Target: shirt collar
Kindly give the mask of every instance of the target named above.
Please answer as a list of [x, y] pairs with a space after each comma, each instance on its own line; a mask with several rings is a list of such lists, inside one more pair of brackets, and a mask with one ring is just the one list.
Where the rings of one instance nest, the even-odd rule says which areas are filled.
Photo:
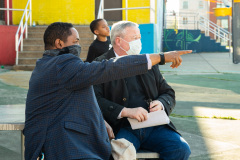
[[115, 55], [115, 57], [119, 57], [119, 56], [114, 50], [113, 48], [113, 50]]

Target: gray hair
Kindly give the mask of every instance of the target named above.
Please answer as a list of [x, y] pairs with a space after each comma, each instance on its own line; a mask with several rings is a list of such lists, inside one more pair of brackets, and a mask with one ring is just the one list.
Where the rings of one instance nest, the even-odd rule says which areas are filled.
[[120, 37], [124, 36], [125, 30], [128, 27], [137, 27], [138, 29], [138, 24], [133, 22], [127, 21], [120, 21], [118, 22], [113, 24], [112, 29], [111, 27], [111, 32], [110, 37], [112, 46], [113, 45], [115, 45], [115, 41], [116, 37]]

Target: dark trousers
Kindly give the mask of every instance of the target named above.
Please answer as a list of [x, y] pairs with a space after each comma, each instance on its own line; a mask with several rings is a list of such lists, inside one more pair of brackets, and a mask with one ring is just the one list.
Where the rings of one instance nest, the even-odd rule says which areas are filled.
[[141, 148], [147, 150], [159, 153], [161, 158], [161, 159], [168, 160], [187, 160], [189, 157], [191, 153], [190, 148], [187, 142], [177, 133], [171, 129], [166, 125], [160, 125], [162, 126], [158, 126], [140, 129], [132, 130], [131, 127], [125, 127], [120, 129], [116, 136], [116, 139], [124, 138], [132, 143], [137, 151]]

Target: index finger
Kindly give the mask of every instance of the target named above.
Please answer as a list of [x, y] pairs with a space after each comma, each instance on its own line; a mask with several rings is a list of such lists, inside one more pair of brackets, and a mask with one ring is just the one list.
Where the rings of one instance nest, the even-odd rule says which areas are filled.
[[183, 50], [181, 51], [177, 51], [180, 55], [192, 53], [192, 50]]

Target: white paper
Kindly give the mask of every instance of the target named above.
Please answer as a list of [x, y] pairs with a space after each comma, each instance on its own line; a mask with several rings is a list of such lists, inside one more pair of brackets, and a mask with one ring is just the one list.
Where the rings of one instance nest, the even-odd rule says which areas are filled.
[[164, 110], [159, 110], [157, 111], [148, 113], [148, 118], [147, 120], [142, 122], [138, 122], [138, 120], [129, 118], [127, 118], [130, 123], [131, 126], [133, 130], [136, 129], [144, 128], [149, 127], [160, 125], [168, 124], [170, 123], [170, 119], [169, 118]]

